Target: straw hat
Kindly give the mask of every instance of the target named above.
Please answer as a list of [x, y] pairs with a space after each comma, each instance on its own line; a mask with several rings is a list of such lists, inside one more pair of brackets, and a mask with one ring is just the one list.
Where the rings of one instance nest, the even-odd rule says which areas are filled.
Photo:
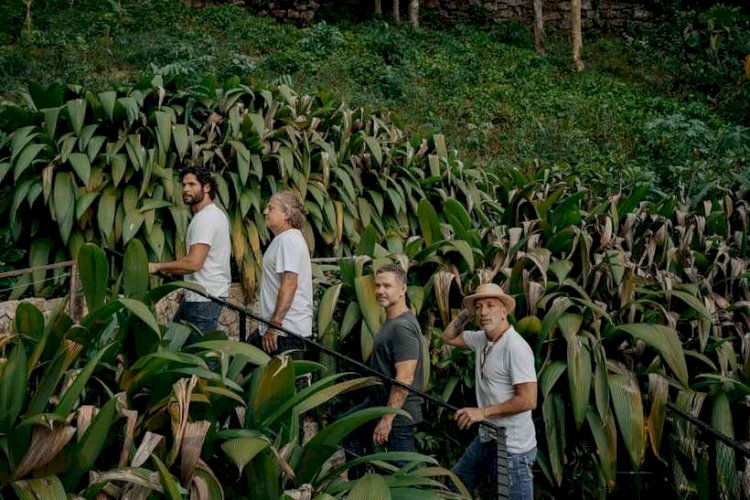
[[480, 284], [475, 291], [475, 293], [466, 297], [463, 301], [463, 306], [472, 316], [475, 312], [475, 302], [477, 299], [490, 298], [496, 298], [502, 301], [508, 313], [512, 313], [515, 307], [515, 300], [509, 295], [505, 293], [499, 285], [492, 283]]

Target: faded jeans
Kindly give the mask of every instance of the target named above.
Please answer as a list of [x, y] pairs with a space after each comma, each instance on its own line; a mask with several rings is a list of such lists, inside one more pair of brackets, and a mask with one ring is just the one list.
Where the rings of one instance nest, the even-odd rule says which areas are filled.
[[[174, 323], [182, 321], [193, 325], [204, 335], [208, 333], [219, 329], [219, 318], [223, 308], [221, 303], [211, 301], [201, 302], [190, 302], [182, 300], [179, 305], [178, 309], [173, 318]], [[199, 341], [201, 337], [192, 332], [187, 343], [190, 344]]]
[[[497, 478], [496, 445], [495, 441], [483, 443], [477, 435], [452, 470], [461, 480], [470, 492], [474, 491], [479, 480], [487, 475], [491, 475], [492, 483], [495, 488]], [[510, 500], [530, 500], [534, 499], [533, 490], [533, 479], [532, 466], [536, 458], [536, 447], [526, 452], [517, 454], [509, 454], [509, 460]]]

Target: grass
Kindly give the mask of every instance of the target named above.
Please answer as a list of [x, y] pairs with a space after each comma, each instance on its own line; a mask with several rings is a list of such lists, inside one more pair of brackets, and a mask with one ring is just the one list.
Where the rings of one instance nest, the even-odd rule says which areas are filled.
[[[99, 90], [117, 83], [139, 80], [145, 73], [157, 71], [179, 74], [189, 83], [199, 81], [207, 72], [269, 81], [283, 79], [304, 92], [329, 91], [348, 104], [397, 113], [401, 125], [412, 134], [444, 133], [465, 159], [492, 170], [522, 167], [530, 162], [565, 165], [586, 182], [604, 191], [617, 192], [621, 186], [644, 180], [664, 183], [665, 190], [684, 191], [682, 175], [698, 170], [735, 168], [737, 161], [725, 166], [721, 139], [734, 126], [718, 118], [703, 96], [676, 95], [669, 86], [669, 60], [656, 67], [643, 64], [649, 57], [629, 49], [621, 39], [603, 36], [585, 40], [588, 70], [575, 74], [564, 34], [550, 36], [548, 56], [536, 55], [528, 28], [515, 24], [453, 27], [415, 31], [408, 26], [394, 26], [382, 21], [336, 25], [323, 22], [303, 30], [253, 16], [239, 7], [223, 6], [194, 10], [175, 0], [112, 0], [106, 3], [89, 0], [73, 3], [48, 0], [49, 9], [35, 13], [34, 30], [18, 35], [13, 43], [0, 48], [0, 89], [4, 98], [18, 102], [25, 82], [61, 80]], [[706, 131], [710, 151], [695, 152], [680, 134], [672, 133], [667, 145], [661, 129], [651, 126], [656, 121], [669, 126], [676, 115]], [[740, 141], [738, 157], [744, 161], [750, 148], [750, 140]]]

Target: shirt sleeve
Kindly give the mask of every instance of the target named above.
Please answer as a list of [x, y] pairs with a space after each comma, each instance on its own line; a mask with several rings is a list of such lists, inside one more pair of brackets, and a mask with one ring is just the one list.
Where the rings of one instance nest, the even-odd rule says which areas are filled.
[[525, 340], [519, 338], [510, 354], [510, 374], [511, 384], [515, 385], [523, 383], [537, 382], [533, 352]]
[[403, 334], [395, 335], [393, 342], [394, 363], [412, 360], [420, 360], [421, 346], [420, 333], [416, 327], [410, 322], [405, 322], [397, 327], [406, 331]]
[[[291, 237], [286, 237], [279, 243], [281, 243], [275, 265], [275, 272], [279, 274], [286, 272], [292, 272], [299, 275], [301, 270], [302, 262], [309, 257], [307, 245], [303, 238]], [[292, 233], [290, 236], [294, 236]]]
[[483, 331], [465, 331], [461, 334], [463, 337], [464, 343], [473, 351], [477, 351], [482, 348], [485, 342], [485, 335]]
[[191, 246], [197, 244], [205, 244], [209, 246], [213, 246], [217, 228], [220, 227], [218, 222], [214, 217], [211, 216], [207, 217], [203, 217], [193, 225], [193, 238], [191, 242]]

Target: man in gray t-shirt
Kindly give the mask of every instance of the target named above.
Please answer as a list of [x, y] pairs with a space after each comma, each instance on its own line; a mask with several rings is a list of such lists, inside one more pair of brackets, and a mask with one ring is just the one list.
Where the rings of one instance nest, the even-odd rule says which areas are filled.
[[[385, 308], [387, 319], [375, 336], [373, 350], [370, 360], [370, 367], [400, 382], [420, 388], [423, 384], [422, 355], [422, 338], [421, 329], [415, 315], [406, 305], [406, 272], [397, 264], [388, 264], [378, 269], [375, 276], [376, 297], [380, 305]], [[388, 406], [405, 410], [412, 418], [390, 414], [381, 417], [370, 436], [368, 432], [360, 432], [349, 441], [348, 448], [359, 455], [369, 452], [373, 445], [382, 445], [389, 451], [415, 451], [414, 432], [414, 425], [422, 421], [421, 398], [398, 385], [385, 383], [382, 388], [369, 398], [368, 406]], [[350, 479], [359, 476], [363, 471], [359, 468], [350, 471]]]

